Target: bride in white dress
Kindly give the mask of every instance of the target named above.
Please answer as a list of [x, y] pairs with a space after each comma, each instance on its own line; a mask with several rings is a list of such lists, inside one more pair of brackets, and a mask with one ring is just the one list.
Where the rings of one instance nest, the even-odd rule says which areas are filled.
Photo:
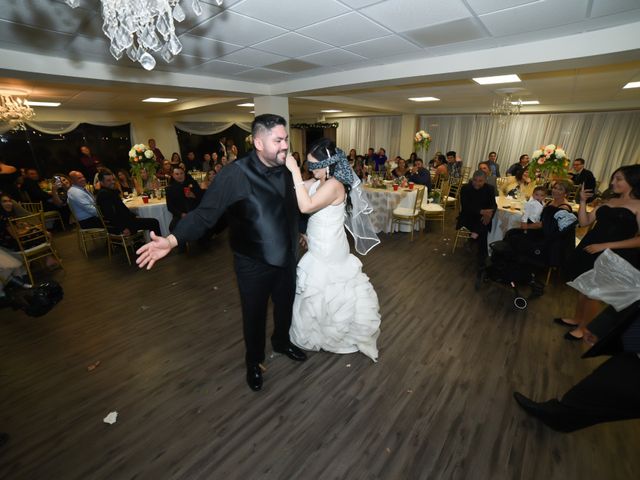
[[[298, 205], [302, 213], [311, 213], [307, 229], [308, 250], [297, 265], [297, 280], [290, 337], [292, 342], [303, 349], [316, 351], [321, 350], [337, 353], [351, 353], [359, 351], [376, 361], [378, 356], [376, 343], [379, 333], [380, 319], [378, 299], [368, 277], [363, 273], [361, 261], [350, 253], [345, 231], [345, 224], [356, 240], [356, 248], [364, 254], [379, 242], [375, 234], [361, 234], [356, 224], [368, 221], [360, 206], [362, 192], [343, 152], [335, 147], [334, 143], [327, 139], [321, 139], [312, 146], [308, 155], [309, 168], [313, 175], [312, 179], [303, 181], [296, 159], [289, 155], [286, 164], [293, 176]], [[357, 213], [352, 203], [358, 203]], [[352, 191], [352, 184], [356, 187], [357, 191]]]

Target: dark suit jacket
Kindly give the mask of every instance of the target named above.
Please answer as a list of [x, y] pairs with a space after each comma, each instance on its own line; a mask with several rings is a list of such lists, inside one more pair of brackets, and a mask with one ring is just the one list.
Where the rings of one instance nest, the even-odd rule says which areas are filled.
[[120, 198], [117, 190], [102, 188], [97, 192], [96, 202], [101, 211], [110, 232], [115, 233], [121, 233], [125, 228], [129, 228], [132, 220], [136, 218], [134, 214], [127, 208]]
[[47, 203], [51, 199], [51, 195], [41, 189], [37, 181], [25, 177], [22, 190], [28, 194], [31, 201], [34, 202], [43, 202], [43, 205]]
[[[168, 210], [172, 213], [173, 217], [170, 227], [171, 231], [182, 217], [182, 214], [188, 213], [196, 208], [199, 204], [202, 198], [202, 191], [197, 182], [185, 178], [185, 182], [179, 183], [172, 181], [166, 189], [166, 198]], [[195, 195], [195, 199], [189, 198], [184, 195], [184, 187], [189, 187]]]

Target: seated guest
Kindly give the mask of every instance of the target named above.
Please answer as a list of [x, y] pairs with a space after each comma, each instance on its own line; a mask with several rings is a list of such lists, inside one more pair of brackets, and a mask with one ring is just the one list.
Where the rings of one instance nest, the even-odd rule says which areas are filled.
[[[14, 230], [15, 226], [10, 223], [10, 219], [13, 219], [32, 215], [17, 204], [8, 194], [0, 193], [0, 246], [10, 252], [20, 252], [20, 247], [17, 240], [19, 234], [23, 234], [25, 232], [18, 232]], [[53, 267], [59, 265], [55, 258], [51, 256], [46, 256], [46, 266]], [[35, 243], [32, 239], [32, 244], [24, 245], [26, 248], [30, 248], [42, 243], [42, 242]], [[26, 225], [24, 227], [27, 231], [31, 231], [36, 225]], [[38, 229], [38, 233], [43, 233]], [[48, 232], [44, 232], [49, 236]], [[18, 226], [19, 229], [23, 227]]]
[[172, 166], [180, 165], [179, 164], [183, 162], [182, 161], [180, 156], [178, 152], [173, 152], [170, 162]]
[[413, 183], [423, 185], [429, 190], [431, 189], [431, 177], [429, 171], [423, 167], [422, 160], [418, 158], [414, 162], [414, 164], [410, 171], [409, 175], [408, 180]]
[[492, 186], [493, 187], [495, 192], [497, 192], [497, 179], [493, 174], [492, 176], [491, 171], [488, 162], [484, 161], [478, 164], [478, 170], [480, 170], [484, 172], [486, 176], [486, 183]]
[[212, 159], [211, 154], [207, 153], [205, 153], [203, 157], [202, 165], [201, 167], [201, 171], [206, 172], [212, 170]]
[[161, 235], [159, 223], [157, 219], [153, 218], [140, 218], [135, 216], [125, 205], [122, 201], [115, 186], [115, 178], [113, 174], [104, 171], [99, 173], [99, 179], [101, 187], [97, 195], [96, 202], [101, 211], [110, 232], [127, 236], [140, 230], [150, 230], [159, 236]]
[[40, 186], [40, 178], [37, 170], [33, 168], [28, 168], [23, 183], [22, 189], [28, 196], [31, 202], [42, 202], [43, 211], [58, 211], [61, 215], [64, 223], [68, 225], [69, 216], [69, 212], [66, 206], [64, 196], [61, 197], [58, 189], [62, 187], [61, 185], [53, 186], [51, 193], [45, 192]]
[[451, 182], [453, 183], [461, 177], [462, 173], [462, 161], [458, 157], [456, 151], [448, 151], [446, 154], [447, 170], [448, 176]]
[[124, 169], [119, 169], [117, 172], [117, 179], [120, 191], [127, 196], [133, 193], [135, 188], [133, 181], [130, 176], [128, 172]]
[[202, 190], [206, 190], [211, 184], [214, 180], [216, 176], [216, 174], [215, 170], [208, 170], [210, 171], [206, 172], [204, 180], [200, 183], [200, 187]]
[[409, 166], [413, 166], [413, 165], [415, 161], [418, 157], [416, 152], [412, 152], [407, 160], [407, 162]]
[[435, 185], [438, 186], [442, 180], [448, 179], [448, 166], [446, 157], [441, 154], [437, 156], [434, 164], [435, 168]]
[[196, 160], [196, 156], [194, 152], [193, 151], [189, 151], [186, 158], [184, 162], [185, 170], [186, 171], [190, 171], [195, 170], [199, 167], [201, 162], [200, 163]]
[[[366, 174], [364, 166], [364, 159], [361, 155], [357, 155], [355, 160], [353, 166], [352, 166], [355, 173], [361, 180], [365, 178]], [[303, 178], [304, 180], [304, 176], [303, 174]]]
[[167, 183], [171, 181], [172, 175], [172, 165], [170, 160], [164, 160], [160, 169], [155, 174], [157, 179], [166, 181]]
[[347, 159], [352, 167], [353, 167], [354, 164], [357, 156], [358, 156], [356, 150], [352, 148], [353, 149], [350, 149]]
[[530, 180], [528, 169], [517, 168], [515, 172], [514, 179], [503, 186], [502, 190], [504, 194], [513, 197], [519, 197], [530, 198], [534, 188], [535, 188], [535, 183]]
[[518, 168], [527, 169], [529, 166], [529, 155], [525, 154], [521, 155], [518, 162], [513, 164], [507, 169], [506, 174], [508, 176], [514, 176], [516, 171]]
[[497, 208], [494, 189], [486, 183], [486, 174], [479, 170], [474, 173], [471, 181], [461, 187], [460, 194], [460, 213], [458, 217], [456, 229], [466, 227], [471, 233], [471, 239], [478, 239], [478, 257], [479, 261], [483, 261], [487, 254], [487, 236], [490, 229], [493, 216]]
[[398, 166], [394, 169], [391, 171], [393, 177], [396, 178], [407, 176], [410, 172], [406, 165], [406, 161], [402, 158], [398, 156], [397, 158], [396, 156], [396, 162]]
[[[154, 176], [150, 176], [145, 167], [140, 170], [140, 177], [138, 180], [137, 176], [134, 180], [134, 184], [137, 194], [141, 195], [145, 192], [152, 191], [158, 189], [160, 185], [158, 181]], [[113, 175], [110, 171], [105, 171], [105, 173], [110, 173]], [[100, 185], [102, 185], [102, 183], [99, 179]]]
[[202, 191], [199, 185], [194, 181], [186, 178], [184, 170], [179, 167], [173, 167], [173, 180], [166, 189], [166, 196], [167, 208], [174, 215], [169, 228], [171, 232], [179, 221], [189, 212], [198, 206], [202, 197]]
[[375, 171], [384, 171], [385, 169], [385, 164], [387, 160], [387, 158], [385, 149], [381, 147], [376, 155], [374, 155], [373, 160], [374, 158]]
[[72, 171], [68, 174], [71, 181], [71, 186], [67, 192], [67, 201], [75, 216], [81, 228], [87, 229], [90, 228], [102, 228], [102, 224], [99, 219], [96, 207], [95, 199], [91, 193], [86, 188], [87, 182], [82, 172], [78, 171]]
[[595, 198], [596, 180], [592, 172], [585, 168], [585, 160], [581, 158], [578, 158], [573, 161], [573, 173], [569, 174], [574, 185], [577, 186], [584, 184], [586, 190], [594, 192], [594, 195], [587, 200], [587, 203], [591, 203]]

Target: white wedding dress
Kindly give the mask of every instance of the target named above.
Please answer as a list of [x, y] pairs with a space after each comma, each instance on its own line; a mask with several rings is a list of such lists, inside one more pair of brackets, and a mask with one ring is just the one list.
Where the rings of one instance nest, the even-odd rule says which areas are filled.
[[[335, 206], [330, 205], [310, 216], [307, 229], [308, 251], [301, 259], [297, 267], [297, 281], [290, 335], [292, 343], [306, 350], [323, 350], [336, 353], [351, 353], [360, 351], [376, 362], [378, 354], [376, 343], [379, 333], [380, 319], [378, 297], [368, 278], [362, 271], [362, 263], [350, 251], [344, 226], [345, 204]], [[319, 186], [319, 181], [312, 185], [309, 194], [313, 195]]]

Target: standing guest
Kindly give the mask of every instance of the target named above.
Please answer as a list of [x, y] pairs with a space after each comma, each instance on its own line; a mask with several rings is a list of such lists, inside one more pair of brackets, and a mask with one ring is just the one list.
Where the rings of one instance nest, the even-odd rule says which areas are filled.
[[70, 171], [69, 176], [72, 184], [67, 193], [67, 201], [77, 220], [80, 226], [85, 229], [92, 228], [101, 228], [102, 224], [99, 219], [96, 207], [95, 199], [91, 193], [86, 190], [86, 179], [81, 171]]
[[135, 216], [124, 204], [121, 199], [115, 186], [115, 177], [111, 172], [102, 171], [98, 174], [101, 187], [97, 195], [96, 202], [101, 211], [106, 222], [109, 232], [127, 236], [140, 230], [148, 230], [153, 231], [156, 235], [160, 235], [160, 228], [158, 220], [154, 218], [140, 218]]
[[384, 171], [385, 169], [385, 164], [387, 161], [386, 151], [381, 146], [377, 154], [374, 158], [375, 166], [375, 171]]
[[226, 143], [226, 137], [222, 136], [219, 140], [216, 152], [220, 160], [223, 156], [228, 158]]
[[398, 156], [396, 159], [397, 167], [391, 171], [393, 177], [396, 178], [407, 176], [410, 172], [406, 165], [406, 161], [402, 158]]
[[212, 159], [211, 154], [207, 153], [205, 153], [203, 157], [201, 171], [206, 172], [212, 170]]
[[[632, 264], [637, 268], [640, 260], [639, 239], [638, 234], [640, 230], [640, 165], [631, 165], [618, 168], [612, 175], [610, 186], [616, 196], [587, 213], [587, 200], [594, 192], [586, 189], [583, 182], [579, 195], [580, 204], [578, 214], [580, 226], [588, 226], [595, 222], [595, 226], [583, 238], [567, 261], [568, 279], [573, 280], [583, 273], [593, 268], [595, 261], [602, 251], [609, 248]], [[600, 309], [599, 302], [579, 293], [576, 307], [573, 319], [559, 319], [561, 324], [577, 327], [564, 335], [566, 340], [581, 340], [586, 331], [586, 326], [596, 315]]]
[[497, 192], [497, 180], [495, 176], [491, 174], [490, 168], [489, 167], [488, 162], [484, 161], [478, 164], [478, 170], [482, 171], [485, 173], [486, 177], [486, 183], [494, 188], [494, 191]]
[[156, 146], [156, 140], [152, 138], [148, 140], [148, 144], [149, 148], [154, 152], [156, 162], [161, 165], [165, 159], [165, 158], [160, 149]]
[[173, 180], [166, 189], [166, 196], [167, 208], [174, 215], [169, 228], [172, 232], [179, 221], [198, 206], [202, 197], [202, 191], [197, 182], [186, 178], [184, 170], [180, 167], [173, 167], [172, 176]]
[[[585, 190], [591, 191], [595, 193], [596, 185], [596, 180], [593, 173], [585, 168], [585, 160], [581, 158], [578, 158], [573, 161], [573, 173], [570, 173], [571, 178], [574, 185], [579, 186], [584, 184]], [[595, 195], [588, 199], [587, 203], [591, 203], [595, 199]]]
[[165, 238], [152, 235], [152, 241], [138, 250], [138, 265], [149, 269], [179, 244], [200, 238], [208, 229], [212, 229], [226, 211], [230, 229], [230, 239], [241, 298], [247, 369], [246, 380], [252, 391], [262, 389], [263, 379], [260, 364], [265, 360], [266, 314], [270, 296], [274, 306], [274, 332], [271, 338], [273, 350], [297, 361], [306, 361], [306, 354], [291, 343], [289, 335], [295, 291], [296, 262], [298, 239], [298, 211], [292, 177], [284, 168], [288, 146], [288, 138], [285, 119], [277, 115], [264, 114], [255, 117], [252, 124], [253, 150], [247, 155], [223, 169], [220, 175], [207, 191], [198, 207], [181, 219], [173, 234]]
[[182, 161], [180, 156], [178, 152], [173, 152], [170, 162], [172, 166], [176, 166], [183, 162]]
[[511, 176], [515, 175], [516, 170], [520, 168], [524, 169], [528, 169], [530, 159], [529, 155], [525, 154], [521, 155], [518, 162], [513, 164], [507, 169], [506, 174], [507, 176]]
[[447, 169], [448, 177], [452, 183], [456, 183], [453, 181], [461, 178], [462, 172], [462, 161], [458, 159], [456, 151], [449, 151], [446, 153]]
[[227, 141], [227, 155], [229, 163], [233, 162], [234, 161], [238, 158], [238, 150], [232, 138]]
[[497, 153], [493, 151], [489, 153], [487, 162], [488, 162], [491, 172], [496, 178], [500, 177], [500, 173], [499, 166], [497, 163]]
[[171, 181], [172, 175], [172, 171], [173, 167], [169, 159], [165, 159], [162, 163], [161, 168], [157, 171], [155, 175], [158, 180], [163, 180], [167, 182]]
[[413, 167], [411, 168], [408, 180], [413, 183], [423, 185], [429, 190], [431, 189], [431, 177], [430, 173], [423, 165], [422, 159], [417, 158], [414, 163]]
[[471, 182], [463, 185], [460, 192], [460, 200], [461, 210], [457, 220], [456, 230], [465, 227], [471, 232], [471, 238], [478, 241], [478, 261], [483, 261], [487, 254], [487, 236], [490, 229], [493, 216], [497, 208], [494, 189], [486, 183], [486, 174], [479, 169], [473, 175]]
[[133, 181], [130, 176], [127, 170], [123, 169], [119, 169], [117, 172], [117, 179], [121, 192], [126, 196], [131, 194], [134, 192], [135, 188]]
[[98, 171], [98, 167], [102, 167], [102, 163], [98, 157], [92, 154], [88, 146], [85, 145], [80, 147], [80, 162], [83, 166], [83, 172], [86, 178], [93, 179]]
[[13, 166], [6, 164], [0, 157], [0, 192], [8, 194], [16, 200], [20, 200], [18, 189], [16, 185], [16, 181], [20, 174], [18, 170]]

